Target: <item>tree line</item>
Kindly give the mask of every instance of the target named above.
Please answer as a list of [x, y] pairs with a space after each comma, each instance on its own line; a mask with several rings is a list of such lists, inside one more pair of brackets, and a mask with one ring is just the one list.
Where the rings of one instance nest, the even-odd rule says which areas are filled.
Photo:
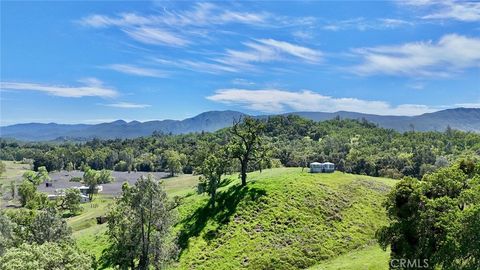
[[[393, 130], [380, 128], [364, 120], [335, 119], [321, 122], [316, 122], [292, 115], [287, 116], [274, 116], [261, 120], [251, 119], [252, 123], [263, 131], [254, 138], [245, 137], [244, 131], [227, 128], [211, 133], [205, 132], [180, 135], [173, 135], [157, 133], [151, 136], [132, 139], [101, 140], [97, 139], [84, 143], [25, 143], [0, 141], [1, 148], [0, 159], [20, 161], [26, 159], [33, 160], [34, 169], [44, 166], [48, 171], [63, 170], [78, 170], [87, 166], [98, 171], [104, 169], [122, 171], [167, 171], [171, 174], [182, 173], [192, 173], [199, 169], [212, 149], [225, 146], [234, 139], [254, 145], [260, 142], [265, 151], [259, 151], [264, 157], [254, 157], [249, 166], [245, 166], [245, 160], [240, 154], [232, 165], [234, 170], [245, 172], [262, 168], [282, 166], [293, 167], [299, 166], [304, 167], [313, 161], [323, 162], [328, 161], [335, 163], [338, 170], [351, 173], [394, 178], [399, 179], [405, 176], [420, 177], [439, 168], [447, 166], [460, 157], [480, 154], [480, 134], [449, 129], [443, 132], [410, 132], [400, 133]], [[231, 146], [230, 153], [240, 150], [252, 151], [246, 148], [235, 149]]]

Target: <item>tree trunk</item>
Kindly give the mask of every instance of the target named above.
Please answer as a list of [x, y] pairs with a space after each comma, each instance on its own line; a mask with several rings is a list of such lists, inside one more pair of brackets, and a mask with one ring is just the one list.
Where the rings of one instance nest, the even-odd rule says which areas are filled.
[[211, 205], [211, 208], [214, 209], [215, 207], [216, 192], [214, 190], [211, 195], [211, 203], [210, 201]]
[[246, 186], [247, 172], [247, 164], [249, 163], [245, 162], [242, 162], [241, 167], [241, 184], [242, 186]]

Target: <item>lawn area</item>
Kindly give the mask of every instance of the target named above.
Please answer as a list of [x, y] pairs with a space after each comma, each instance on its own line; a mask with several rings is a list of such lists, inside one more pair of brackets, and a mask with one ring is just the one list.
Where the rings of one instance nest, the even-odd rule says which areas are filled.
[[0, 180], [0, 184], [4, 184], [5, 185], [9, 184], [13, 180], [20, 182], [22, 176], [24, 172], [31, 169], [31, 166], [28, 164], [23, 164], [19, 162], [11, 161], [2, 161], [2, 163], [4, 163], [6, 167], [6, 172], [1, 175]]
[[164, 187], [167, 193], [170, 197], [178, 196], [182, 196], [195, 192], [196, 185], [198, 184], [198, 179], [199, 179], [198, 175], [187, 174], [183, 174], [178, 176], [162, 179]]
[[309, 270], [349, 270], [353, 269], [358, 270], [388, 270], [389, 251], [384, 251], [377, 245], [373, 245], [367, 247], [363, 249], [356, 250], [327, 261], [313, 267], [309, 268]]
[[[19, 185], [22, 179], [22, 176], [25, 171], [30, 170], [31, 166], [28, 164], [24, 164], [19, 162], [11, 161], [1, 161], [5, 164], [6, 170], [0, 178], [0, 206], [11, 205], [15, 205], [19, 203], [15, 200], [11, 200], [10, 189], [11, 181], [15, 181], [17, 186]], [[1, 196], [2, 193], [5, 196]]]

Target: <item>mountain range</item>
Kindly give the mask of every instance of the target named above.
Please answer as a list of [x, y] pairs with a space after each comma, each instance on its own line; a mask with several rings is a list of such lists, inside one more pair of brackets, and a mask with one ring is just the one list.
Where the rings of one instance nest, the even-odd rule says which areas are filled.
[[[234, 120], [247, 115], [236, 111], [208, 111], [191, 118], [180, 120], [163, 120], [142, 122], [136, 121], [128, 122], [121, 120], [108, 123], [94, 124], [80, 124], [34, 123], [18, 124], [0, 127], [0, 137], [26, 141], [76, 140], [86, 140], [94, 138], [110, 139], [115, 138], [131, 138], [150, 135], [155, 131], [166, 133], [181, 134], [204, 131], [211, 132], [232, 125]], [[283, 115], [293, 114], [316, 121], [325, 121], [336, 117], [352, 119], [365, 119], [382, 127], [396, 130], [402, 132], [411, 130], [422, 131], [443, 131], [449, 126], [454, 129], [476, 132], [480, 132], [480, 108], [455, 108], [414, 116], [388, 116], [341, 111], [332, 113], [320, 112], [291, 112]], [[269, 116], [267, 115], [253, 116], [261, 119]]]

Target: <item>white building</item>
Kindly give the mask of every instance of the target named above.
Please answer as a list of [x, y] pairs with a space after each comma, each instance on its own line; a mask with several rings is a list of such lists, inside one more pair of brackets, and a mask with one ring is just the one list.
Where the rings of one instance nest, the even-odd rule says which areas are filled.
[[313, 173], [325, 173], [334, 172], [335, 168], [335, 165], [332, 163], [328, 162], [322, 163], [317, 162], [314, 162], [310, 163], [310, 172]]

